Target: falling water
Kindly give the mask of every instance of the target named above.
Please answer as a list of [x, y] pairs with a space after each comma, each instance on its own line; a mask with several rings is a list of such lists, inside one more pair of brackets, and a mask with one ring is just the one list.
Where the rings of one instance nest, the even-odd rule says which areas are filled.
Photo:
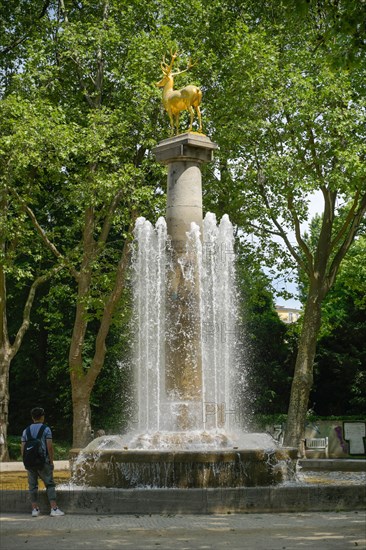
[[[201, 387], [199, 398], [186, 403], [195, 416], [195, 430], [199, 432], [233, 431], [238, 424], [236, 402], [238, 350], [237, 313], [235, 282], [235, 264], [233, 226], [226, 214], [217, 226], [215, 214], [208, 213], [204, 219], [202, 237], [199, 227], [193, 223], [187, 237], [187, 242], [178, 259], [183, 278], [199, 286], [199, 327], [191, 327], [192, 332], [199, 330], [202, 362]], [[172, 268], [171, 247], [164, 218], [159, 218], [155, 227], [144, 218], [138, 218], [135, 228], [135, 244], [132, 263], [134, 284], [135, 338], [135, 368], [137, 399], [136, 415], [133, 428], [139, 434], [173, 433], [177, 436], [176, 412], [182, 404], [181, 400], [172, 398], [167, 391], [165, 373], [165, 345], [170, 338], [166, 312], [166, 295], [169, 290], [169, 273]], [[194, 336], [188, 333], [184, 337], [188, 340]]]
[[238, 413], [238, 393], [241, 389], [239, 342], [237, 331], [238, 312], [235, 285], [235, 263], [233, 229], [228, 217], [224, 216], [218, 226], [214, 214], [207, 214], [202, 225], [202, 236], [200, 227], [193, 222], [182, 247], [170, 241], [165, 220], [161, 217], [154, 226], [142, 217], [137, 220], [135, 228], [135, 244], [132, 257], [135, 347], [134, 368], [135, 372], [136, 410], [130, 429], [127, 434], [97, 437], [82, 451], [74, 465], [74, 476], [78, 483], [101, 487], [133, 488], [138, 487], [175, 488], [240, 487], [275, 484], [294, 477], [298, 449], [280, 449], [270, 434], [244, 433]]
[[161, 162], [168, 165], [167, 222], [161, 217], [154, 226], [144, 218], [139, 218], [135, 225], [132, 264], [133, 293], [132, 298], [134, 349], [134, 408], [128, 432], [122, 435], [98, 437], [85, 448], [75, 463], [75, 478], [81, 483], [101, 487], [152, 487], [197, 488], [269, 485], [280, 482], [297, 459], [297, 449], [281, 450], [269, 434], [245, 433], [239, 413], [245, 382], [245, 375], [242, 369], [242, 349], [238, 331], [238, 310], [235, 286], [235, 264], [233, 226], [225, 215], [217, 225], [215, 215], [209, 213], [202, 222], [202, 204], [200, 164], [211, 160], [213, 144], [206, 136], [182, 135], [161, 143], [155, 150]]
[[[238, 344], [237, 332], [238, 326], [235, 286], [235, 263], [233, 227], [227, 215], [223, 216], [218, 227], [216, 223], [216, 218], [214, 214], [208, 213], [203, 221], [204, 249], [202, 265], [202, 310], [203, 336], [202, 343], [204, 363], [203, 374], [203, 385], [205, 389], [205, 403], [211, 403], [211, 408], [216, 414], [206, 415], [207, 420], [205, 427], [212, 428], [233, 428], [236, 424], [235, 420], [236, 412], [236, 399], [235, 390]], [[206, 411], [210, 405], [206, 405]]]
[[134, 280], [134, 299], [135, 325], [137, 329], [137, 334], [135, 340], [135, 386], [137, 390], [137, 427], [147, 431], [160, 429], [160, 413], [162, 382], [162, 373], [164, 373], [165, 300], [166, 247], [167, 239], [166, 224], [164, 218], [159, 218], [155, 230], [150, 222], [141, 217], [136, 222], [134, 235], [137, 245], [135, 249], [133, 258]]

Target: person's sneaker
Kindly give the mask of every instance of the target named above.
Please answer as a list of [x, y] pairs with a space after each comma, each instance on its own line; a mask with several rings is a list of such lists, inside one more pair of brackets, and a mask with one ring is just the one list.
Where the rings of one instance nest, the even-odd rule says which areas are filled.
[[40, 510], [38, 508], [34, 508], [32, 511], [32, 517], [38, 517], [40, 514]]
[[65, 515], [64, 512], [63, 512], [58, 508], [52, 508], [50, 514], [50, 516], [54, 517], [59, 516], [63, 516]]

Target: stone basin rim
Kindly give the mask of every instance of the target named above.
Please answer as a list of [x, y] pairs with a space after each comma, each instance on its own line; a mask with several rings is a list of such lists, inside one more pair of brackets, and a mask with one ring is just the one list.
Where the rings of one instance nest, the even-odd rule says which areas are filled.
[[298, 455], [298, 449], [290, 447], [285, 447], [281, 448], [255, 449], [219, 449], [197, 450], [184, 450], [130, 449], [105, 449], [85, 450], [81, 451], [80, 455], [83, 459], [95, 457], [102, 458], [131, 459], [135, 458], [140, 460], [144, 458], [148, 459], [157, 458], [161, 461], [173, 460], [176, 461], [180, 459], [196, 461], [202, 460], [206, 461], [231, 460], [236, 460], [240, 457], [251, 459], [261, 459], [269, 455], [278, 458], [286, 458], [297, 459]]

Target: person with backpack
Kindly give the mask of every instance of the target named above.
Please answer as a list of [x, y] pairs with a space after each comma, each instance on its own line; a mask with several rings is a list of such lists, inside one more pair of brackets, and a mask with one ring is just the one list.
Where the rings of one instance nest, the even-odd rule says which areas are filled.
[[50, 428], [44, 424], [45, 416], [44, 408], [36, 407], [31, 410], [31, 415], [33, 423], [23, 431], [21, 439], [21, 449], [24, 465], [28, 474], [28, 482], [30, 495], [32, 506], [32, 517], [36, 517], [40, 515], [40, 510], [38, 506], [38, 478], [41, 478], [46, 487], [47, 495], [51, 508], [50, 515], [53, 517], [62, 516], [65, 514], [57, 507], [56, 498], [55, 484], [53, 476], [54, 464], [54, 452], [52, 440], [52, 433]]

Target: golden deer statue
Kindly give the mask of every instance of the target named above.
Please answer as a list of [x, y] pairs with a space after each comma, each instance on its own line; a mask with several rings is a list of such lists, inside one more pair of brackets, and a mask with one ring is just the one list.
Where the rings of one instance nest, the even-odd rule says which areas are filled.
[[163, 104], [169, 116], [172, 135], [175, 129], [177, 135], [179, 132], [179, 116], [181, 111], [187, 110], [190, 114], [190, 122], [189, 131], [192, 131], [192, 126], [194, 118], [194, 108], [196, 111], [199, 123], [199, 132], [202, 132], [202, 124], [200, 108], [199, 106], [202, 98], [202, 93], [200, 89], [193, 85], [189, 85], [179, 90], [173, 90], [174, 81], [173, 77], [187, 71], [193, 66], [190, 61], [187, 68], [173, 73], [172, 70], [175, 59], [178, 57], [178, 52], [171, 53], [171, 59], [170, 64], [165, 63], [165, 58], [161, 64], [162, 71], [164, 75], [162, 79], [156, 85], [163, 88]]

